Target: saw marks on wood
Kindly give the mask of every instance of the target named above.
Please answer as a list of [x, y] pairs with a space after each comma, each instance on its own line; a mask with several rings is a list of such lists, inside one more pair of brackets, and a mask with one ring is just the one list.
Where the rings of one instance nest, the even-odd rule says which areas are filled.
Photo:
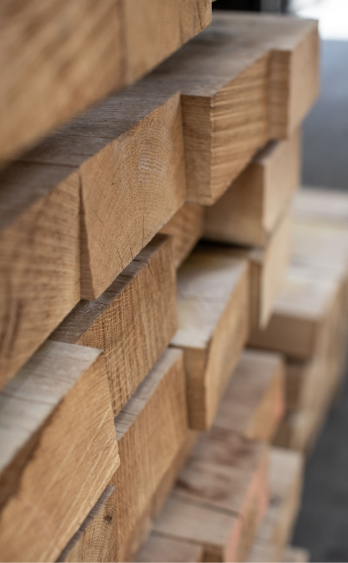
[[267, 501], [267, 484], [268, 458], [266, 445], [247, 440], [230, 431], [213, 428], [208, 434], [201, 435], [193, 449], [188, 461], [179, 476], [178, 482], [154, 524], [154, 532], [172, 538], [182, 539], [204, 547], [204, 560], [231, 561], [243, 561], [249, 550], [257, 527], [264, 513]]
[[319, 41], [316, 22], [276, 16], [215, 12], [212, 25], [158, 67], [145, 81], [152, 90], [161, 88], [169, 92], [181, 91], [182, 96], [188, 193], [189, 201], [210, 205], [216, 201], [245, 167], [256, 152], [270, 140], [288, 137], [299, 125], [315, 99], [318, 91], [319, 58], [318, 51]]
[[185, 370], [187, 379], [187, 390], [188, 410], [190, 427], [197, 430], [203, 430], [209, 428], [215, 415], [218, 403], [247, 338], [249, 325], [249, 270], [247, 261], [233, 256], [228, 249], [222, 249], [218, 252], [203, 247], [196, 249], [178, 270], [178, 330], [172, 341], [172, 345], [183, 349]]
[[54, 332], [50, 339], [98, 348], [104, 351], [114, 413], [115, 416], [126, 403], [162, 353], [168, 345], [176, 330], [177, 325], [176, 281], [173, 259], [172, 240], [167, 236], [158, 234], [138, 255], [95, 302], [81, 301]]
[[74, 549], [69, 554], [69, 561], [126, 561], [132, 550], [131, 541], [133, 532], [156, 492], [163, 478], [175, 460], [187, 437], [185, 386], [182, 352], [172, 349], [166, 350], [127, 404], [115, 419], [115, 425], [118, 441], [121, 463], [120, 467], [109, 483], [116, 488], [100, 512]]
[[159, 232], [173, 236], [174, 254], [174, 262], [176, 267], [179, 267], [181, 264], [190, 253], [198, 241], [203, 235], [204, 217], [205, 209], [199, 204], [186, 203]]
[[[135, 86], [115, 95], [82, 115], [46, 140], [38, 147], [21, 157], [25, 162], [74, 167], [79, 176], [81, 193], [81, 293], [83, 299], [96, 299], [183, 204], [186, 196], [184, 158], [180, 96], [174, 93], [171, 97], [162, 92], [145, 93], [141, 82]], [[28, 190], [24, 183], [22, 191]]]
[[289, 140], [275, 142], [271, 142], [255, 156], [253, 160], [232, 184], [221, 198], [213, 206], [206, 208], [205, 223], [205, 236], [211, 240], [261, 247], [266, 246], [272, 232], [291, 201], [292, 197], [299, 186], [300, 180], [300, 134], [297, 130]]
[[280, 355], [250, 350], [246, 350], [242, 354], [220, 403], [218, 411], [213, 423], [214, 427], [233, 431], [247, 438], [270, 442], [273, 436], [284, 410], [284, 364]]
[[50, 341], [46, 342], [0, 393], [0, 438], [1, 444], [0, 507], [0, 547], [3, 559], [9, 561], [54, 561], [96, 502], [119, 464], [119, 458], [103, 355], [99, 350]]
[[14, 7], [7, 1], [1, 7], [1, 21], [2, 81], [0, 91], [0, 117], [2, 124], [0, 139], [0, 159], [9, 158], [51, 130], [111, 92], [133, 82], [148, 72], [211, 22], [211, 0], [174, 0], [170, 2], [159, 0], [140, 2], [136, 0], [100, 0], [97, 4], [92, 0], [84, 0], [72, 3], [65, 0], [42, 1], [30, 0]]

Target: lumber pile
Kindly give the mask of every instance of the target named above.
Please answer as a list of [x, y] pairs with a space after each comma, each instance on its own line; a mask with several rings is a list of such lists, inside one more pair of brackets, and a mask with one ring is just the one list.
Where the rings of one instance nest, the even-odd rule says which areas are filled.
[[299, 192], [294, 200], [294, 223], [291, 264], [284, 283], [278, 296], [271, 319], [266, 329], [253, 332], [250, 337], [250, 344], [259, 348], [282, 352], [286, 357], [286, 415], [279, 428], [275, 440], [278, 445], [306, 451], [311, 448], [340, 383], [346, 358], [348, 329], [347, 316], [348, 243], [348, 218], [347, 211], [348, 197], [344, 194], [306, 189]]
[[[292, 201], [299, 184], [301, 123], [317, 96], [319, 70], [317, 22], [287, 17], [217, 12], [211, 25], [211, 0], [158, 0], [44, 1], [31, 0], [27, 5], [12, 7], [8, 1], [0, 9], [4, 27], [0, 113], [3, 117], [0, 147], [0, 554], [5, 561], [264, 561], [303, 560], [307, 555], [288, 546], [300, 498], [303, 453], [283, 449], [294, 442], [290, 417], [319, 411], [336, 390], [342, 363], [348, 306], [348, 235], [345, 218], [321, 217], [326, 206], [317, 194], [317, 215], [312, 215], [311, 203]], [[331, 375], [320, 375], [327, 387], [317, 398], [312, 392], [316, 363], [324, 363]], [[325, 252], [319, 251], [317, 240], [319, 215], [324, 230]], [[288, 314], [290, 325], [284, 320], [292, 305], [300, 315]]]

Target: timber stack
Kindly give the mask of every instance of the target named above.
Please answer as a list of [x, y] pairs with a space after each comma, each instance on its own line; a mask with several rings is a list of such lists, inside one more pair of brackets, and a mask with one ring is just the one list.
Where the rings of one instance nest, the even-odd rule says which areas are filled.
[[288, 17], [213, 11], [210, 0], [113, 0], [60, 2], [52, 0], [41, 5], [34, 1], [12, 9], [8, 4], [0, 9], [4, 25], [0, 112], [3, 125], [0, 134], [0, 553], [3, 561], [305, 561], [309, 554], [288, 546], [300, 499], [304, 456], [338, 387], [345, 350], [348, 303], [348, 202], [334, 204], [325, 192], [296, 193], [300, 183], [301, 124], [319, 92], [319, 42], [316, 22]]

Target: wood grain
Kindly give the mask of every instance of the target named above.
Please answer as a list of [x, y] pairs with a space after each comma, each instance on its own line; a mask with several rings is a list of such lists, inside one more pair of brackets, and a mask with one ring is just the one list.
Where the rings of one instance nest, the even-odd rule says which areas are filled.
[[193, 562], [198, 562], [203, 561], [203, 547], [199, 545], [180, 539], [165, 537], [153, 532], [148, 539], [146, 543], [137, 554], [134, 561], [139, 562], [147, 562], [151, 563], [170, 562], [175, 561], [176, 563]]
[[175, 459], [187, 436], [185, 388], [182, 353], [177, 350], [166, 350], [125, 407], [115, 419], [115, 425], [118, 441], [121, 463], [120, 467], [109, 483], [116, 488], [98, 515], [69, 555], [69, 561], [128, 561], [132, 551], [132, 534], [166, 473]]
[[252, 161], [231, 185], [221, 198], [212, 206], [206, 208], [205, 223], [205, 236], [209, 239], [223, 242], [240, 244], [261, 247], [265, 247], [273, 230], [289, 205], [295, 192], [300, 185], [300, 135], [298, 130], [292, 134], [290, 139], [276, 142], [272, 141], [254, 157]]
[[114, 415], [118, 414], [170, 342], [177, 328], [176, 279], [173, 261], [172, 241], [167, 235], [156, 235], [152, 241], [147, 245], [96, 301], [81, 301], [52, 334], [51, 339], [100, 349], [104, 351]]
[[148, 72], [211, 22], [211, 2], [207, 0], [184, 0], [140, 2], [136, 0], [101, 0], [97, 4], [91, 0], [75, 0], [71, 3], [66, 0], [30, 0], [24, 3], [7, 0], [1, 4], [1, 66], [3, 79], [0, 90], [0, 117], [2, 125], [0, 140], [0, 159], [8, 158], [16, 154], [51, 130], [110, 93], [133, 82]]
[[182, 94], [186, 163], [189, 201], [210, 205], [219, 198], [250, 161], [256, 152], [270, 140], [286, 138], [298, 127], [312, 104], [318, 92], [319, 58], [319, 42], [316, 22], [286, 17], [219, 12], [214, 12], [213, 24], [157, 68], [145, 81], [154, 90], [161, 88], [172, 93], [179, 90]]
[[257, 527], [264, 513], [267, 501], [267, 484], [268, 458], [266, 445], [247, 440], [230, 431], [214, 428], [207, 434], [201, 435], [193, 449], [186, 465], [180, 474], [177, 484], [154, 525], [154, 532], [173, 538], [180, 538], [204, 546], [204, 560], [233, 561], [243, 561], [249, 550]]
[[252, 350], [245, 350], [241, 356], [222, 399], [216, 416], [213, 423], [213, 427], [231, 430], [247, 438], [269, 442], [274, 434], [284, 410], [284, 363], [280, 355]]
[[209, 428], [215, 415], [218, 403], [247, 338], [249, 325], [249, 271], [247, 261], [232, 256], [228, 249], [219, 249], [219, 252], [202, 247], [196, 249], [178, 270], [178, 330], [172, 341], [172, 345], [184, 349], [184, 361], [187, 383], [188, 410], [190, 427], [196, 430], [203, 430]]
[[[82, 115], [43, 142], [36, 148], [20, 157], [25, 162], [67, 166], [73, 166], [79, 175], [81, 188], [81, 297], [86, 299], [96, 300], [140, 251], [183, 204], [186, 196], [183, 140], [180, 98], [178, 93], [169, 96], [161, 92], [148, 93], [140, 83], [115, 95]], [[28, 187], [22, 186], [24, 192]]]
[[95, 503], [119, 464], [118, 450], [103, 356], [99, 350], [67, 344], [47, 341], [0, 393], [1, 412], [0, 425], [1, 454], [0, 497], [0, 545], [2, 556], [6, 561], [54, 561], [66, 543], [76, 531]]
[[176, 267], [179, 267], [191, 252], [198, 241], [203, 235], [204, 214], [205, 210], [200, 204], [185, 203], [182, 207], [159, 232], [172, 236], [174, 245], [174, 262]]

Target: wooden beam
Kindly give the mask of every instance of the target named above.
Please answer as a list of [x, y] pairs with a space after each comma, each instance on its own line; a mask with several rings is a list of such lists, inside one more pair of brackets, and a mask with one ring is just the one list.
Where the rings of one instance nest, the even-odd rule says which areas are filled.
[[135, 81], [148, 72], [211, 22], [211, 0], [175, 0], [168, 2], [157, 0], [139, 3], [135, 0], [102, 0], [97, 3], [83, 0], [72, 3], [65, 0], [54, 0], [42, 3], [38, 0], [30, 0], [13, 8], [12, 2], [5, 2], [1, 7], [2, 30], [0, 45], [2, 53], [2, 82], [0, 92], [0, 117], [2, 125], [0, 136], [0, 159], [9, 158], [37, 140], [51, 130], [110, 93]]
[[[79, 173], [81, 190], [81, 296], [85, 299], [96, 299], [186, 201], [184, 154], [180, 96], [176, 93], [149, 92], [141, 81], [136, 85], [117, 94], [82, 115], [43, 142], [40, 146], [21, 156], [22, 161], [72, 167]], [[24, 183], [22, 191], [28, 190]]]
[[348, 197], [345, 191], [329, 189], [302, 188], [296, 195], [293, 206], [294, 216], [297, 220], [302, 220], [320, 222], [320, 224], [339, 225], [348, 225]]
[[152, 241], [148, 244], [95, 302], [81, 301], [53, 333], [50, 339], [97, 348], [104, 350], [114, 415], [118, 414], [170, 342], [177, 328], [176, 279], [173, 257], [172, 241], [167, 235], [156, 235]]
[[118, 440], [121, 464], [119, 469], [109, 483], [116, 488], [98, 515], [69, 554], [68, 561], [127, 561], [132, 553], [132, 535], [153, 497], [163, 478], [171, 466], [187, 438], [186, 402], [185, 397], [185, 382], [182, 353], [177, 350], [166, 350], [130, 400], [115, 419], [115, 426]]
[[198, 241], [203, 235], [204, 213], [204, 208], [198, 204], [186, 203], [170, 220], [161, 230], [160, 232], [172, 236], [174, 240], [174, 262], [176, 267], [179, 267], [191, 252]]
[[103, 355], [98, 350], [61, 343], [47, 341], [0, 393], [1, 414], [0, 418], [1, 466], [0, 483], [0, 547], [3, 558], [9, 561], [54, 561], [70, 538], [76, 531], [104, 489], [119, 464], [119, 458]]
[[242, 354], [222, 399], [216, 416], [213, 423], [214, 427], [233, 431], [247, 438], [270, 442], [274, 434], [284, 410], [284, 364], [280, 355], [250, 350], [246, 350]]
[[281, 217], [290, 203], [295, 192], [300, 184], [300, 134], [298, 130], [292, 134], [290, 139], [276, 142], [272, 141], [255, 156], [253, 160], [232, 184], [220, 199], [213, 206], [206, 208], [205, 223], [205, 235], [208, 239], [223, 242], [262, 247], [266, 246], [270, 237]]
[[201, 436], [194, 447], [188, 462], [181, 473], [177, 484], [154, 525], [154, 532], [170, 538], [186, 540], [204, 547], [204, 560], [233, 561], [243, 561], [251, 546], [256, 529], [264, 513], [267, 501], [267, 448], [265, 444], [249, 441], [230, 431], [213, 428], [209, 433]]
[[318, 93], [319, 59], [319, 40], [316, 21], [269, 15], [215, 12], [212, 25], [159, 66], [145, 81], [154, 90], [161, 88], [169, 92], [181, 91], [182, 95], [186, 163], [189, 201], [209, 205], [215, 202], [247, 165], [257, 151], [270, 140], [286, 138], [299, 126]]
[[196, 249], [178, 270], [178, 330], [172, 341], [172, 345], [183, 349], [187, 386], [188, 411], [190, 428], [197, 430], [209, 429], [215, 415], [219, 401], [235, 366], [247, 338], [249, 325], [249, 270], [247, 261], [233, 256], [228, 249], [211, 250], [200, 247]]
[[170, 562], [174, 561], [178, 563], [191, 562], [198, 562], [203, 561], [203, 546], [198, 545], [185, 540], [173, 538], [165, 537], [159, 534], [152, 532], [144, 546], [138, 552], [134, 560], [136, 562], [146, 562], [153, 563]]
[[270, 502], [265, 517], [258, 530], [254, 546], [249, 556], [249, 561], [257, 561], [255, 551], [261, 545], [274, 546], [276, 550], [276, 556], [275, 561], [282, 561], [284, 550], [291, 536], [293, 526], [299, 506], [301, 493], [303, 465], [303, 457], [301, 453], [273, 447], [271, 450], [270, 459]]

